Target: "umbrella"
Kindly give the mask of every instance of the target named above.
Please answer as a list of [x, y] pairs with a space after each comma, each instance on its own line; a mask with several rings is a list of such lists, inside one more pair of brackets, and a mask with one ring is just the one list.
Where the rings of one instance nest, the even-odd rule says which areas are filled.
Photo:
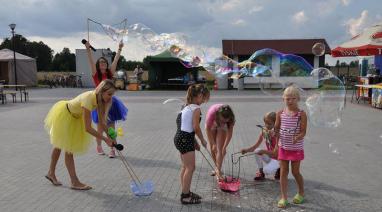
[[365, 56], [382, 55], [382, 23], [381, 23], [368, 28], [361, 33], [357, 35], [350, 40], [333, 49], [331, 53], [333, 57], [337, 57], [360, 56]]

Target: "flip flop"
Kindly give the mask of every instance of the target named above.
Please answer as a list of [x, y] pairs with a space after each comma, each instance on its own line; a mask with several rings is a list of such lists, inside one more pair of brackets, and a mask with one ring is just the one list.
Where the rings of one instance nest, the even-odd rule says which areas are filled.
[[60, 186], [63, 184], [61, 182], [57, 181], [55, 182], [52, 178], [47, 175], [45, 175], [45, 178], [49, 180], [54, 186]]
[[278, 202], [277, 206], [279, 207], [277, 208], [286, 208], [289, 203], [288, 202], [286, 199], [280, 199]]
[[293, 199], [293, 203], [298, 204], [302, 204], [304, 201], [304, 197], [301, 195], [297, 193], [294, 197]]
[[71, 189], [76, 190], [88, 190], [92, 189], [92, 187], [88, 185], [85, 185], [81, 187], [73, 186], [71, 186]]

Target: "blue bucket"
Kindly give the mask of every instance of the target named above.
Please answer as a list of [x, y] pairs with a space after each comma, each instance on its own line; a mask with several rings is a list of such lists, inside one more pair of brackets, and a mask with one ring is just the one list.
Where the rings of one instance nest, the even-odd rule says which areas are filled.
[[137, 181], [137, 183], [133, 182], [130, 183], [130, 187], [133, 193], [137, 196], [150, 196], [154, 190], [154, 183], [150, 180], [146, 181], [143, 181], [140, 185]]

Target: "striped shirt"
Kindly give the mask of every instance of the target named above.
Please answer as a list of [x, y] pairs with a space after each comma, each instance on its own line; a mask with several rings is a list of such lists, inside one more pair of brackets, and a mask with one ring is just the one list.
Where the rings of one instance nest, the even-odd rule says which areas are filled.
[[285, 110], [283, 110], [280, 116], [281, 121], [280, 132], [280, 142], [279, 146], [284, 149], [286, 150], [290, 150], [294, 151], [303, 150], [303, 145], [304, 141], [303, 139], [298, 141], [294, 144], [293, 143], [293, 137], [298, 135], [300, 133], [301, 127], [301, 115], [302, 111], [301, 110], [296, 113], [292, 115], [288, 115]]

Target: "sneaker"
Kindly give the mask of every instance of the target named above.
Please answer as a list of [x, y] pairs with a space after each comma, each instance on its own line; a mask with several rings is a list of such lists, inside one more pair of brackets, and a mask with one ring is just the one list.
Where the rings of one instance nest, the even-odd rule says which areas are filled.
[[103, 152], [102, 146], [97, 146], [96, 150], [98, 155], [105, 155], [104, 150]]
[[256, 174], [256, 177], [253, 179], [256, 181], [260, 181], [265, 180], [265, 174], [262, 172], [258, 171]]
[[276, 180], [280, 180], [280, 168], [278, 168], [274, 176], [275, 181]]
[[115, 150], [111, 150], [109, 154], [109, 158], [115, 158], [116, 154], [115, 156]]

